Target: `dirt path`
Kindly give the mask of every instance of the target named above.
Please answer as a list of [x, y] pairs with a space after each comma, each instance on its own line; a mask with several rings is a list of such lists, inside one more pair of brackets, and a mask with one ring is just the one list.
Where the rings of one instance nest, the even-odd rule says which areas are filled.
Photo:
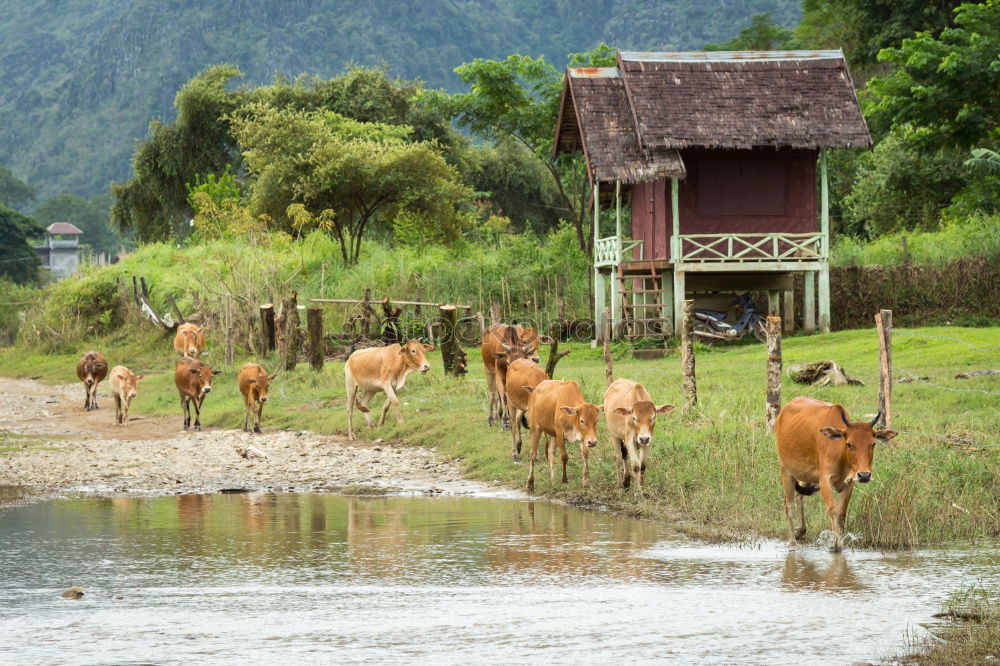
[[[270, 431], [254, 436], [241, 431], [207, 428], [201, 432], [177, 433], [177, 418], [132, 416], [128, 427], [115, 426], [113, 401], [106, 389], [98, 395], [99, 411], [83, 411], [83, 389], [80, 385], [52, 386], [29, 380], [0, 378], [0, 486], [18, 486], [33, 494], [86, 492], [105, 494], [181, 494], [227, 490], [252, 490], [337, 492], [354, 486], [376, 486], [394, 491], [460, 493], [489, 493], [484, 485], [463, 480], [456, 461], [439, 461], [433, 449], [371, 443], [349, 444], [342, 438], [301, 431]], [[236, 450], [250, 445], [262, 451], [268, 458], [243, 458]]]

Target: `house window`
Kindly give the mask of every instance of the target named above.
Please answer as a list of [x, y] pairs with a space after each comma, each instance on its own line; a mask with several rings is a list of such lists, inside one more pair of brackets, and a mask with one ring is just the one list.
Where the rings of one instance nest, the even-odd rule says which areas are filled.
[[785, 211], [785, 162], [778, 160], [748, 159], [702, 159], [698, 164], [697, 209], [700, 216], [720, 216], [783, 215]]

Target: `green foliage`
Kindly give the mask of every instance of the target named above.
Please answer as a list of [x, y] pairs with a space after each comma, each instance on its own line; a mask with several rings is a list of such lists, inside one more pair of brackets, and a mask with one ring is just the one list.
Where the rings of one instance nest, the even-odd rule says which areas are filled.
[[926, 31], [903, 41], [901, 46], [882, 50], [878, 58], [892, 67], [890, 74], [873, 78], [864, 97], [866, 116], [873, 130], [881, 136], [893, 128], [909, 128], [911, 141], [927, 150], [947, 148], [967, 149], [1000, 139], [1000, 70], [995, 56], [1000, 50], [1000, 1], [988, 0], [980, 4], [964, 3], [955, 12], [955, 27], [943, 30], [938, 37]]
[[749, 25], [741, 30], [737, 36], [725, 42], [719, 43], [709, 43], [705, 45], [704, 50], [709, 51], [754, 50], [795, 49], [801, 45], [792, 30], [772, 22], [770, 13], [765, 13], [754, 14]]
[[9, 168], [0, 165], [0, 205], [6, 206], [13, 209], [18, 209], [36, 199], [35, 189], [32, 186], [19, 179], [13, 174]]
[[909, 260], [914, 265], [941, 265], [956, 259], [975, 256], [1000, 257], [1000, 216], [976, 213], [966, 218], [949, 219], [936, 231], [899, 231], [883, 235], [866, 243], [850, 236], [839, 236], [832, 249], [830, 262], [834, 265], [872, 265], [891, 266], [903, 264], [903, 238], [906, 238]]
[[0, 278], [20, 284], [38, 281], [38, 272], [41, 262], [31, 242], [43, 234], [43, 229], [32, 219], [0, 204], [0, 274]]
[[40, 292], [34, 285], [22, 285], [0, 278], [0, 347], [13, 344], [16, 340], [21, 321], [21, 313], [32, 305]]
[[227, 164], [224, 172], [217, 176], [213, 172], [206, 175], [196, 174], [193, 186], [189, 182], [185, 184], [188, 194], [188, 202], [196, 215], [200, 210], [198, 200], [202, 198], [195, 195], [201, 194], [205, 195], [217, 206], [230, 199], [239, 200], [242, 195], [242, 188], [231, 170], [231, 165]]
[[33, 215], [38, 224], [44, 228], [55, 222], [71, 222], [85, 233], [80, 237], [80, 243], [88, 245], [96, 251], [113, 254], [118, 252], [123, 240], [110, 226], [109, 207], [109, 198], [105, 195], [98, 195], [89, 200], [72, 194], [61, 194], [44, 201], [38, 206]]
[[403, 216], [405, 225], [416, 225], [429, 233], [428, 240], [449, 241], [459, 237], [464, 223], [461, 207], [471, 194], [459, 181], [458, 172], [443, 159], [434, 141], [407, 142], [411, 127], [353, 121], [331, 111], [299, 111], [277, 108], [257, 103], [232, 118], [233, 131], [243, 149], [248, 170], [254, 177], [252, 197], [256, 210], [280, 224], [288, 220], [286, 207], [292, 203], [303, 204], [310, 215], [325, 218], [339, 243], [345, 264], [356, 263], [366, 228], [388, 230], [396, 217]]

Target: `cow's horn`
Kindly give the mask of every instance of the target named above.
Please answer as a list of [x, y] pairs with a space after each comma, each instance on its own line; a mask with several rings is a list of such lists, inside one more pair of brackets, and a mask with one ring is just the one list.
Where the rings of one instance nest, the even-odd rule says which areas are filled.
[[873, 428], [877, 425], [876, 424], [880, 422], [882, 415], [881, 409], [879, 409], [879, 410], [874, 418], [870, 423], [870, 424]]
[[851, 424], [847, 417], [846, 412], [843, 408], [840, 409], [843, 422], [849, 427]]

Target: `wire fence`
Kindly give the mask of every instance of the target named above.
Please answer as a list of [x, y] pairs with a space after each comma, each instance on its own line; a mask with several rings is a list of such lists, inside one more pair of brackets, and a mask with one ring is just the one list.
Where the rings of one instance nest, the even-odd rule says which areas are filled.
[[945, 340], [959, 343], [965, 345], [975, 351], [1000, 351], [1000, 346], [988, 347], [980, 347], [956, 338], [945, 336], [940, 336], [917, 333], [911, 331], [899, 329], [890, 326], [887, 330], [891, 331], [895, 334], [908, 337]]

